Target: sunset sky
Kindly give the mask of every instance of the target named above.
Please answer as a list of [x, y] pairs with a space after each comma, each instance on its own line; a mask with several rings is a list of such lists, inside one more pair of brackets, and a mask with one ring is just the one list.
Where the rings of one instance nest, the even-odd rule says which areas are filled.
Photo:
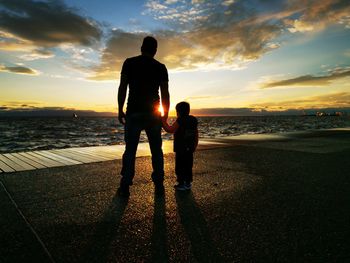
[[169, 72], [169, 84], [172, 110], [177, 102], [187, 100], [198, 114], [241, 114], [264, 111], [278, 111], [327, 108], [350, 108], [350, 0], [231, 0], [214, 1], [196, 0], [131, 0], [68, 0], [62, 1], [0, 0], [0, 111], [49, 109], [60, 110], [68, 109], [117, 112], [117, 91], [122, 63], [128, 57], [139, 55], [143, 36], [150, 35], [157, 37], [159, 46], [156, 59], [165, 64]]

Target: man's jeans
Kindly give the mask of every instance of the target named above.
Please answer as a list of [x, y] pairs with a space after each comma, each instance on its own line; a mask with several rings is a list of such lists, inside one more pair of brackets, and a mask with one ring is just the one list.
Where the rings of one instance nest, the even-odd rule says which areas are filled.
[[152, 179], [155, 184], [162, 184], [164, 179], [164, 164], [162, 146], [161, 130], [162, 126], [160, 116], [156, 116], [151, 114], [140, 113], [128, 114], [126, 118], [125, 131], [125, 141], [126, 145], [124, 154], [123, 155], [123, 160], [121, 173], [122, 177], [121, 181], [121, 185], [131, 185], [135, 174], [135, 159], [141, 131], [145, 129], [148, 139], [152, 156], [152, 166], [153, 168]]

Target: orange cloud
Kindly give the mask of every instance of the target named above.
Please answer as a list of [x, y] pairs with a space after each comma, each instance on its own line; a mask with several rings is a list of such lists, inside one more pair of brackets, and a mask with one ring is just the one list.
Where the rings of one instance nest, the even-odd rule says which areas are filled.
[[303, 11], [300, 14], [299, 18], [292, 20], [288, 20], [287, 24], [289, 24], [289, 29], [292, 33], [296, 32], [319, 31], [323, 29], [332, 24], [341, 23], [348, 27], [350, 24], [348, 19], [350, 11], [350, 5], [348, 0], [325, 0], [321, 1], [315, 0], [298, 0], [296, 1], [290, 1], [290, 8], [305, 7]]
[[337, 93], [332, 93], [323, 95], [307, 97], [305, 98], [293, 100], [288, 100], [276, 102], [268, 102], [253, 104], [249, 107], [255, 108], [262, 109], [270, 111], [277, 110], [283, 111], [284, 110], [293, 108], [293, 109], [316, 108], [328, 108], [332, 107], [337, 108], [341, 108], [350, 107], [350, 92], [341, 92]]
[[21, 66], [8, 66], [0, 65], [0, 72], [5, 72], [18, 74], [33, 75], [39, 75], [39, 72], [33, 69], [27, 67]]
[[[159, 44], [158, 52], [155, 58], [166, 64], [168, 69], [173, 70], [188, 70], [209, 67], [214, 64], [216, 68], [229, 68], [234, 69], [242, 67], [248, 62], [257, 59], [263, 54], [273, 49], [278, 47], [278, 45], [269, 43], [280, 33], [278, 27], [264, 23], [260, 24], [234, 24], [230, 25], [225, 28], [214, 28], [204, 27], [195, 32], [187, 32], [179, 33], [171, 31], [154, 32]], [[144, 33], [130, 33], [119, 30], [111, 31], [111, 36], [107, 43], [106, 48], [103, 50], [101, 62], [97, 67], [91, 68], [94, 72], [90, 78], [98, 80], [118, 79], [123, 61], [128, 57], [134, 56], [140, 53], [140, 48], [143, 38], [147, 35]]]
[[[224, 1], [219, 3], [215, 1], [187, 1], [151, 0], [146, 3], [146, 14], [150, 14], [157, 20], [164, 20], [173, 30], [163, 31], [157, 31], [149, 33], [134, 33], [117, 30], [111, 31], [105, 48], [102, 52], [102, 57], [100, 65], [90, 68], [92, 72], [90, 78], [96, 80], [108, 80], [118, 78], [122, 63], [128, 57], [138, 55], [142, 39], [145, 35], [150, 34], [156, 37], [159, 43], [159, 50], [156, 58], [166, 65], [171, 70], [184, 70], [221, 68], [232, 69], [243, 68], [247, 63], [258, 59], [267, 52], [280, 47], [280, 43], [276, 42], [276, 38], [288, 29], [291, 32], [304, 32], [320, 30], [332, 24], [339, 23], [348, 24], [346, 18], [350, 12], [350, 3], [345, 0], [328, 0], [322, 1], [310, 0], [306, 1], [302, 0], [274, 1], [260, 3], [263, 5], [276, 7], [273, 12], [261, 12], [249, 7], [249, 1]], [[311, 85], [311, 80], [307, 80], [309, 76], [304, 76], [298, 80]], [[192, 13], [184, 17], [188, 12]]]
[[265, 83], [260, 87], [263, 89], [278, 87], [289, 86], [322, 86], [329, 85], [331, 81], [347, 77], [350, 77], [350, 70], [348, 69], [343, 69], [341, 70], [339, 69], [334, 71], [330, 74], [322, 76], [317, 76], [307, 75], [301, 76], [294, 78]]

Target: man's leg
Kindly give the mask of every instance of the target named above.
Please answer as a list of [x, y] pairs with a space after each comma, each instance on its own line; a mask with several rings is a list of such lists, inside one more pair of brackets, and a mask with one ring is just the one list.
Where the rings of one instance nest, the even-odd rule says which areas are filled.
[[133, 178], [135, 173], [135, 159], [141, 131], [141, 129], [137, 122], [132, 117], [127, 117], [126, 121], [124, 138], [126, 143], [125, 150], [123, 155], [122, 164], [122, 169], [121, 173], [122, 177], [121, 182], [121, 186], [127, 186], [132, 185]]
[[146, 132], [149, 142], [151, 152], [152, 156], [152, 166], [153, 168], [152, 179], [155, 185], [159, 184], [162, 185], [164, 180], [164, 164], [162, 146], [161, 130], [161, 126], [160, 119], [158, 123], [158, 121], [151, 127], [146, 128]]

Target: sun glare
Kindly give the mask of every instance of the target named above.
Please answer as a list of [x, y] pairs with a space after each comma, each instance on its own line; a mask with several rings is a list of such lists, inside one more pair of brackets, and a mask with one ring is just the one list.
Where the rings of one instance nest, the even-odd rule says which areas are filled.
[[161, 114], [161, 116], [164, 116], [164, 110], [161, 103], [158, 109], [158, 110]]

